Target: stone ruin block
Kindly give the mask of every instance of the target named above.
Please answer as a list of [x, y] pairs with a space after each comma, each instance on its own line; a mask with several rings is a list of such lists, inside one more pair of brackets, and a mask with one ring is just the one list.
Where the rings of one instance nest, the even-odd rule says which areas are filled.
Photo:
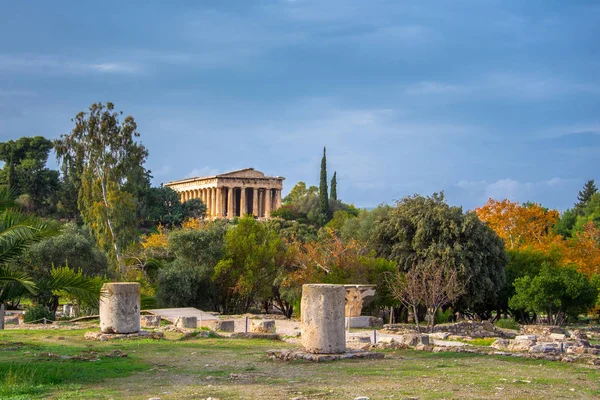
[[189, 317], [177, 317], [174, 324], [177, 328], [196, 329], [198, 326], [197, 317], [193, 316]]
[[203, 321], [203, 326], [205, 326], [215, 331], [230, 332], [234, 332], [235, 330], [235, 321], [233, 320], [210, 320], [206, 321]]
[[346, 352], [345, 323], [345, 305], [346, 291], [343, 285], [317, 284], [305, 284], [302, 289], [301, 312], [301, 341], [304, 348], [308, 353], [325, 354], [337, 354]]
[[142, 315], [140, 319], [141, 325], [142, 327], [149, 328], [155, 328], [160, 327], [161, 321], [161, 316], [157, 315]]
[[102, 333], [110, 333], [123, 334], [136, 333], [140, 331], [140, 283], [135, 283], [121, 282], [119, 283], [105, 283], [101, 290], [99, 311], [100, 321], [100, 329]]
[[257, 333], [275, 333], [275, 321], [273, 320], [252, 320], [251, 323], [250, 328], [250, 332]]

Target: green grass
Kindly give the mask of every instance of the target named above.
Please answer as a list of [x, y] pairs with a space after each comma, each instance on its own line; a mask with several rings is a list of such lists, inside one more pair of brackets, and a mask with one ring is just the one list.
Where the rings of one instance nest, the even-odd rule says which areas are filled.
[[475, 338], [471, 339], [456, 339], [456, 341], [458, 341], [476, 346], [484, 346], [488, 347], [497, 340], [495, 339], [497, 338]]
[[[366, 396], [372, 399], [416, 397], [422, 399], [502, 397], [506, 399], [517, 398], [594, 398], [600, 396], [600, 369], [586, 365], [450, 352], [435, 353], [410, 350], [385, 350], [386, 359], [380, 360], [348, 360], [330, 363], [284, 362], [267, 360], [266, 349], [295, 347], [289, 343], [265, 340], [214, 338], [193, 338], [181, 341], [179, 334], [170, 333], [167, 340], [154, 341], [149, 339], [105, 342], [91, 342], [83, 339], [84, 330], [11, 330], [0, 332], [0, 399], [32, 399], [41, 398], [64, 399], [146, 399], [152, 397], [177, 400], [214, 397], [221, 399], [285, 399], [304, 396], [310, 399], [344, 399]], [[64, 359], [59, 356], [97, 355], [98, 361]], [[112, 358], [107, 356], [118, 350], [126, 353], [127, 357]], [[39, 353], [56, 353], [57, 359]]]
[[520, 329], [520, 325], [515, 321], [512, 319], [508, 318], [506, 319], [500, 319], [498, 320], [493, 324], [497, 327], [505, 329], [519, 330]]

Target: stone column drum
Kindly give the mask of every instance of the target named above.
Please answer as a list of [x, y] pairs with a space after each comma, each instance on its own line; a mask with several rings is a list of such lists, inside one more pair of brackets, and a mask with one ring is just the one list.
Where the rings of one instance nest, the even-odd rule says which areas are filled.
[[343, 285], [319, 284], [305, 284], [302, 289], [301, 312], [301, 342], [306, 352], [321, 354], [334, 354], [346, 352], [345, 327], [345, 301], [346, 291]]
[[135, 333], [140, 331], [140, 283], [105, 283], [101, 290], [99, 313], [100, 319], [100, 329], [102, 333], [116, 333], [120, 334]]

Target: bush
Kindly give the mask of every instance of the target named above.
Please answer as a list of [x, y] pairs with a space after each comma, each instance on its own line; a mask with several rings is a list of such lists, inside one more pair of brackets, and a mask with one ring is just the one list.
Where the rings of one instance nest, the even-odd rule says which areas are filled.
[[515, 320], [511, 319], [498, 319], [500, 320], [496, 321], [494, 325], [499, 328], [517, 330], [521, 329], [520, 328], [520, 326]]
[[34, 306], [30, 306], [24, 314], [24, 322], [29, 323], [43, 323], [43, 317], [47, 320], [54, 321], [54, 316], [53, 312], [46, 307], [41, 305], [36, 305]]

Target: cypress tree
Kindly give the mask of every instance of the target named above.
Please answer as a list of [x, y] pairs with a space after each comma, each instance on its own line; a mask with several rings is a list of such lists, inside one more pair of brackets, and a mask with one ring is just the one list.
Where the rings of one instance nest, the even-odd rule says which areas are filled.
[[323, 219], [328, 220], [329, 216], [329, 210], [328, 187], [327, 181], [326, 160], [326, 150], [324, 146], [323, 158], [322, 156], [320, 177], [319, 196], [319, 211]]
[[589, 180], [584, 186], [584, 188], [579, 192], [577, 197], [578, 201], [575, 205], [575, 213], [582, 216], [583, 210], [594, 194], [598, 191], [595, 185], [594, 180]]
[[337, 181], [336, 176], [337, 172], [335, 171], [332, 178], [331, 183], [330, 199], [337, 200]]

